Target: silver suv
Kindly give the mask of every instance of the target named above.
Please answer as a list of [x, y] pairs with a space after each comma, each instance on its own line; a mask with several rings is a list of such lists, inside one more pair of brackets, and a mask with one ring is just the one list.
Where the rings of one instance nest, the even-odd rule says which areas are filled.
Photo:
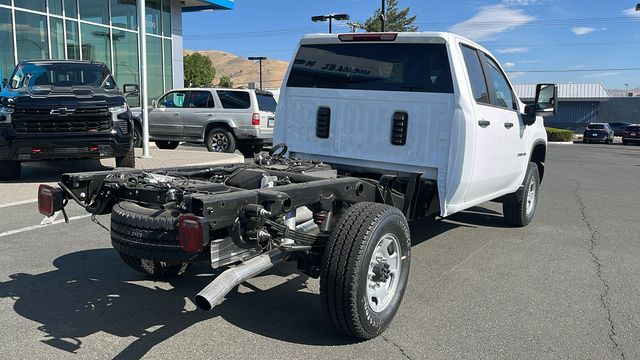
[[[160, 149], [176, 149], [180, 142], [204, 143], [209, 151], [231, 153], [238, 149], [244, 152], [260, 150], [264, 144], [272, 143], [276, 104], [273, 94], [267, 91], [244, 89], [210, 88], [173, 89], [153, 103], [153, 107], [149, 110], [149, 128], [150, 138]], [[141, 127], [137, 126], [137, 135], [141, 134]]]

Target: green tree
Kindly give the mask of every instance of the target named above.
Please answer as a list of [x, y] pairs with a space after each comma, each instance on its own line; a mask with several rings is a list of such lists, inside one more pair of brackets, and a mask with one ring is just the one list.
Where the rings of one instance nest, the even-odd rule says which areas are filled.
[[211, 61], [208, 57], [195, 52], [189, 55], [184, 56], [184, 75], [185, 85], [188, 87], [211, 87], [216, 73], [216, 71]]
[[221, 77], [218, 84], [218, 87], [225, 88], [231, 88], [233, 87], [233, 83], [230, 77], [226, 75], [225, 75]]
[[[396, 32], [414, 32], [418, 30], [418, 28], [414, 23], [416, 19], [416, 15], [409, 17], [410, 8], [408, 7], [402, 10], [398, 10], [398, 0], [386, 0], [385, 19], [385, 31]], [[377, 32], [381, 31], [381, 10], [379, 7], [375, 12], [373, 16], [367, 19], [362, 26], [367, 32]]]

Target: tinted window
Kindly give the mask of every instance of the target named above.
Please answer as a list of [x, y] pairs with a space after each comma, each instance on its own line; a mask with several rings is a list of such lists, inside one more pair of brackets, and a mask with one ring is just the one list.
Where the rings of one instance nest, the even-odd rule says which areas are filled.
[[472, 89], [473, 95], [476, 101], [480, 103], [490, 103], [486, 81], [478, 53], [475, 49], [470, 48], [466, 46], [462, 46], [462, 50]]
[[18, 66], [11, 79], [11, 88], [16, 88], [34, 86], [55, 86], [59, 87], [82, 86], [101, 87], [113, 89], [116, 85], [107, 68], [101, 65], [87, 64], [30, 64], [28, 63]]
[[495, 93], [496, 101], [495, 105], [511, 109], [518, 110], [514, 100], [513, 93], [510, 87], [506, 78], [501, 71], [499, 67], [492, 59], [485, 55], [485, 57], [489, 66], [489, 78], [493, 85]]
[[218, 96], [224, 109], [247, 109], [251, 107], [250, 94], [245, 91], [217, 91]]
[[277, 104], [275, 100], [272, 95], [268, 94], [262, 94], [256, 93], [258, 103], [259, 111], [275, 112]]
[[171, 92], [163, 97], [159, 102], [159, 107], [170, 108], [183, 108], [184, 106], [186, 96], [186, 92]]
[[629, 126], [623, 131], [632, 132], [636, 132], [640, 131], [640, 126]]
[[302, 46], [297, 53], [287, 84], [290, 87], [323, 88], [392, 91], [413, 91], [443, 93], [453, 93], [453, 88], [446, 46], [442, 44], [387, 44], [373, 43], [371, 44], [327, 44]]
[[591, 129], [605, 129], [605, 125], [601, 124], [591, 124], [586, 128]]
[[191, 91], [190, 94], [188, 103], [187, 107], [192, 108], [215, 108], [213, 96], [210, 91]]

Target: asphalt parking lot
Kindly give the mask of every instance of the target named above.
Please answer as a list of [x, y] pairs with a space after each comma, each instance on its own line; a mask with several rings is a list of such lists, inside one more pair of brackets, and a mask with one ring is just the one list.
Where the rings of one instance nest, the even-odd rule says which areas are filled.
[[[108, 234], [77, 207], [70, 209], [71, 223], [44, 226], [34, 203], [0, 207], [0, 349], [3, 359], [103, 358], [308, 359], [344, 358], [361, 359], [636, 359], [640, 358], [640, 190], [640, 146], [578, 144], [549, 146], [547, 168], [535, 220], [525, 229], [504, 228], [500, 204], [488, 203], [444, 220], [425, 220], [412, 224], [413, 254], [410, 283], [401, 308], [392, 325], [381, 338], [359, 343], [335, 333], [321, 313], [317, 281], [296, 273], [292, 264], [285, 264], [242, 285], [210, 313], [198, 311], [190, 299], [214, 277], [207, 264], [193, 266], [185, 275], [163, 282], [154, 282], [128, 268], [111, 248]], [[2, 194], [10, 187], [0, 183], [0, 206]], [[108, 226], [109, 216], [98, 219]]]

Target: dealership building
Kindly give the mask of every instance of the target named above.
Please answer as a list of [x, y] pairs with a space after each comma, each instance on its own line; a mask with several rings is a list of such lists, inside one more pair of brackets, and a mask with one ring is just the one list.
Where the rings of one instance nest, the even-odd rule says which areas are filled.
[[[147, 61], [147, 99], [157, 98], [169, 89], [183, 86], [183, 54], [182, 13], [215, 10], [229, 10], [234, 8], [234, 0], [146, 0], [144, 29], [139, 29], [140, 0], [0, 0], [0, 71], [4, 84], [18, 61], [36, 59], [66, 59], [93, 60], [106, 63], [112, 70], [118, 84], [141, 83], [141, 57], [145, 57]], [[142, 54], [141, 33], [146, 32], [146, 54]]]

